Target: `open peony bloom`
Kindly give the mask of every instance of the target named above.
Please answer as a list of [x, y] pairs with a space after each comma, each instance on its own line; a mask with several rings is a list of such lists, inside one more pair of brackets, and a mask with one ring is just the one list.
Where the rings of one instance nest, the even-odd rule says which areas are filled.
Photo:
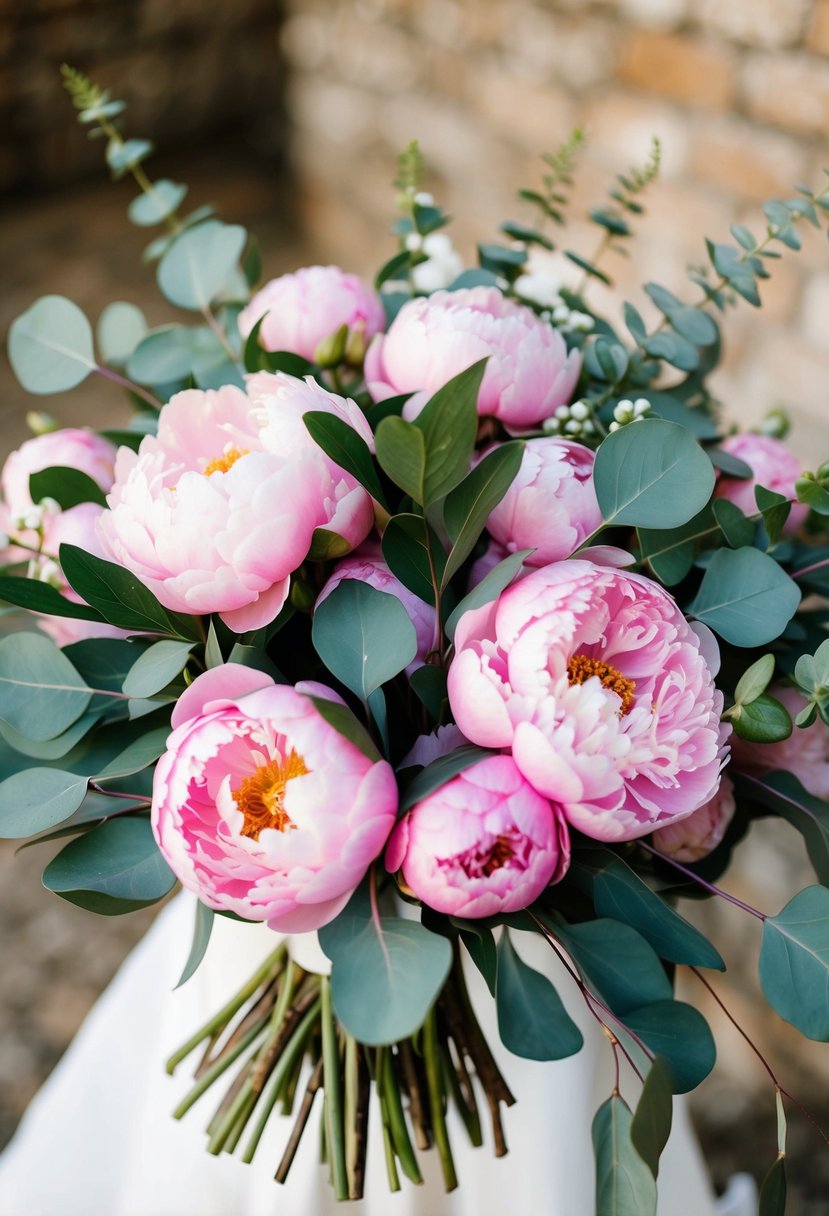
[[[786, 771], [792, 773], [810, 794], [829, 801], [829, 728], [818, 716], [809, 727], [802, 728], [795, 726], [787, 739], [775, 743], [763, 744], [750, 742], [735, 735], [732, 744], [734, 767], [752, 774], [762, 775], [774, 771]], [[783, 703], [793, 719], [806, 705], [806, 699], [794, 686], [775, 684], [767, 692]]]
[[541, 437], [527, 440], [519, 471], [502, 499], [489, 516], [487, 529], [493, 539], [509, 553], [522, 549], [535, 550], [526, 560], [528, 565], [541, 566], [570, 556], [601, 523], [601, 515], [592, 479], [594, 456], [592, 451], [580, 443], [556, 437]]
[[285, 932], [302, 932], [322, 927], [342, 909], [387, 840], [397, 810], [397, 787], [391, 766], [384, 760], [373, 761], [332, 727], [320, 714], [310, 697], [289, 686], [275, 684], [268, 675], [234, 664], [226, 664], [199, 676], [178, 701], [172, 717], [173, 730], [155, 773], [151, 822], [158, 845], [180, 882], [210, 908], [234, 913]]
[[[782, 441], [769, 436], [751, 433], [742, 433], [725, 438], [720, 446], [727, 452], [748, 464], [753, 472], [753, 478], [741, 479], [719, 475], [714, 494], [732, 502], [748, 515], [758, 514], [754, 490], [759, 485], [790, 498], [795, 498], [795, 482], [803, 470], [800, 462]], [[796, 532], [807, 519], [809, 507], [794, 501], [784, 529], [786, 533]]]
[[396, 826], [386, 851], [386, 866], [391, 872], [402, 868], [404, 880], [418, 898], [437, 911], [465, 918], [476, 918], [517, 911], [530, 905], [550, 883], [560, 880], [568, 868], [570, 855], [569, 832], [560, 811], [531, 787], [508, 755], [495, 755], [476, 762], [413, 807]]
[[652, 845], [661, 853], [682, 863], [694, 863], [709, 855], [721, 842], [736, 810], [733, 784], [730, 778], [724, 773], [717, 793], [690, 815], [657, 830], [652, 836]]
[[478, 400], [478, 413], [498, 417], [507, 428], [520, 430], [532, 427], [570, 401], [581, 369], [581, 355], [575, 349], [568, 354], [564, 338], [528, 308], [506, 298], [497, 288], [475, 287], [413, 299], [402, 307], [386, 334], [375, 338], [366, 356], [364, 377], [375, 401], [402, 393], [415, 393], [403, 409], [405, 418], [415, 417], [428, 399], [449, 380], [485, 356], [489, 357]]
[[423, 664], [427, 655], [435, 646], [435, 608], [423, 601], [400, 582], [373, 547], [367, 547], [338, 562], [317, 598], [317, 604], [321, 603], [342, 581], [350, 579], [366, 583], [378, 590], [394, 596], [401, 601], [414, 626], [417, 638], [417, 654], [415, 660], [406, 669], [409, 674]]
[[102, 536], [117, 561], [137, 575], [167, 609], [192, 614], [215, 612], [237, 633], [260, 627], [274, 618], [288, 596], [290, 575], [306, 558], [316, 526], [342, 530], [350, 545], [363, 537], [371, 524], [371, 497], [321, 452], [300, 420], [306, 409], [338, 410], [340, 400], [288, 376], [267, 378], [279, 382], [274, 402], [283, 410], [285, 426], [272, 422], [267, 409], [257, 407], [241, 390], [230, 386], [214, 391], [189, 390], [176, 394], [160, 413], [158, 435], [145, 437], [137, 454], [123, 447], [118, 454], [115, 483], [100, 523]]
[[464, 735], [485, 748], [510, 748], [519, 770], [542, 795], [561, 804], [569, 822], [590, 837], [603, 840], [631, 840], [690, 813], [716, 794], [728, 728], [720, 724], [723, 697], [714, 687], [712, 671], [718, 660], [717, 644], [705, 626], [690, 627], [672, 598], [648, 578], [572, 559], [538, 569], [507, 589], [496, 602], [463, 615], [455, 632], [456, 656], [449, 670], [448, 689], [453, 714]]
[[385, 326], [385, 312], [379, 296], [356, 276], [333, 266], [311, 266], [272, 280], [256, 293], [237, 318], [241, 337], [247, 338], [257, 322], [264, 317], [259, 333], [260, 344], [268, 351], [290, 351], [313, 362], [318, 345], [345, 325], [363, 336], [366, 343]]

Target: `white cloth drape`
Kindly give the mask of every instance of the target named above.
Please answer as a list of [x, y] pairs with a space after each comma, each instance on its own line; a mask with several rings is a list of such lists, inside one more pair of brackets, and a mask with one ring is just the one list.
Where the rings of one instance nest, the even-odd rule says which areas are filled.
[[[204, 1128], [223, 1091], [219, 1086], [177, 1123], [169, 1114], [191, 1079], [186, 1060], [173, 1080], [165, 1075], [162, 1061], [236, 990], [275, 943], [275, 934], [217, 917], [207, 956], [192, 981], [172, 993], [189, 947], [194, 909], [192, 897], [180, 894], [163, 911], [89, 1015], [69, 1050], [34, 1101], [0, 1162], [0, 1216], [323, 1216], [342, 1215], [343, 1205], [335, 1203], [319, 1158], [319, 1099], [285, 1187], [272, 1182], [292, 1122], [274, 1116], [250, 1167], [226, 1155], [216, 1158], [206, 1154]], [[512, 1057], [499, 1044], [490, 997], [473, 973], [469, 984], [484, 1027], [518, 1103], [504, 1114], [509, 1156], [496, 1161], [488, 1147], [472, 1150], [459, 1123], [451, 1128], [460, 1188], [445, 1196], [434, 1151], [420, 1154], [425, 1184], [389, 1194], [377, 1117], [371, 1119], [365, 1201], [349, 1207], [361, 1216], [498, 1216], [515, 1211], [545, 1216], [594, 1216], [594, 1174], [590, 1127], [595, 1108], [611, 1093], [611, 1050], [557, 960], [543, 943], [521, 934], [517, 946], [528, 962], [551, 975], [585, 1036], [585, 1047], [576, 1057], [544, 1065]], [[679, 1101], [659, 1177], [659, 1216], [715, 1216], [716, 1208], [684, 1105]], [[750, 1192], [741, 1198], [737, 1187], [731, 1194], [728, 1216], [749, 1216], [754, 1210]]]

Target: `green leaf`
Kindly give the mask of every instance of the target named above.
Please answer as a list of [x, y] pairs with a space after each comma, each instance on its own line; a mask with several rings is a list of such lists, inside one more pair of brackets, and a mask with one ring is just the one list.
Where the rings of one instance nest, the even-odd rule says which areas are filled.
[[153, 386], [169, 384], [187, 378], [191, 375], [195, 349], [195, 330], [181, 325], [169, 325], [154, 330], [141, 340], [127, 361], [127, 375], [136, 382]]
[[73, 751], [84, 737], [100, 722], [103, 710], [90, 708], [65, 731], [49, 740], [36, 742], [29, 739], [0, 720], [0, 735], [11, 748], [25, 756], [46, 762], [61, 759]]
[[400, 807], [401, 811], [406, 811], [451, 780], [461, 772], [494, 753], [471, 744], [465, 744], [425, 766], [413, 779], [405, 790]]
[[215, 916], [214, 910], [196, 900], [194, 933], [190, 951], [183, 970], [174, 990], [179, 988], [187, 982], [197, 970], [205, 955], [211, 935]]
[[641, 344], [643, 350], [654, 358], [661, 359], [678, 368], [685, 371], [695, 371], [699, 364], [699, 356], [696, 346], [678, 333], [671, 332], [666, 330], [655, 334], [644, 340]]
[[123, 142], [119, 139], [111, 139], [107, 146], [106, 155], [107, 164], [115, 178], [119, 178], [133, 167], [139, 164], [153, 152], [153, 145], [150, 141], [141, 139], [130, 139]]
[[589, 983], [616, 1014], [624, 1018], [628, 1011], [653, 1002], [670, 1001], [672, 996], [671, 984], [657, 955], [641, 934], [627, 924], [613, 919], [601, 918], [592, 921], [554, 928], [555, 935], [560, 938]]
[[41, 298], [11, 324], [8, 341], [8, 354], [14, 372], [24, 389], [33, 394], [47, 394], [70, 390], [82, 383], [96, 366], [91, 325], [83, 312], [76, 304], [62, 296], [48, 295]]
[[698, 440], [712, 440], [718, 438], [719, 430], [715, 420], [700, 406], [689, 406], [682, 399], [667, 392], [661, 392], [648, 389], [641, 395], [649, 401], [652, 413], [667, 421], [676, 423], [686, 428]]
[[588, 260], [575, 252], [570, 250], [565, 250], [565, 255], [568, 259], [590, 276], [598, 279], [602, 282], [608, 285], [612, 285], [609, 277]]
[[798, 502], [806, 504], [813, 510], [822, 515], [829, 515], [829, 490], [810, 473], [806, 473], [797, 478], [795, 488]]
[[0, 783], [0, 837], [18, 839], [34, 835], [66, 820], [76, 811], [83, 801], [87, 791], [87, 778], [57, 769], [33, 767], [16, 773]]
[[720, 447], [712, 446], [705, 449], [713, 465], [727, 476], [747, 480], [753, 477], [753, 470], [749, 464]]
[[745, 226], [735, 223], [730, 226], [731, 233], [741, 246], [746, 250], [750, 252], [756, 248], [757, 243], [753, 235]]
[[33, 633], [17, 633], [0, 640], [0, 718], [27, 738], [36, 741], [52, 739], [67, 730], [86, 710], [93, 695], [74, 666], [47, 637]]
[[766, 1174], [760, 1190], [758, 1216], [785, 1216], [787, 1191], [785, 1164], [785, 1156], [781, 1154], [776, 1159]]
[[372, 761], [376, 761], [381, 758], [376, 746], [364, 727], [347, 706], [335, 701], [320, 697], [312, 697], [313, 704], [324, 719]]
[[0, 576], [0, 597], [7, 602], [30, 610], [63, 617], [100, 622], [104, 620], [103, 616], [94, 609], [85, 604], [78, 604], [69, 600], [52, 586], [34, 579], [14, 576]]
[[570, 873], [575, 878], [583, 867], [595, 868], [591, 892], [597, 916], [624, 923], [637, 931], [660, 957], [676, 963], [719, 970], [725, 970], [725, 964], [717, 951], [707, 938], [646, 884], [620, 857], [607, 849], [577, 853]]
[[373, 918], [365, 890], [359, 890], [336, 919], [319, 930], [320, 945], [332, 964], [331, 986], [335, 1013], [345, 1029], [361, 1042], [370, 1046], [388, 1044], [407, 1038], [420, 1028], [445, 981], [451, 965], [452, 949], [448, 939], [431, 932], [418, 922], [395, 917]]
[[165, 752], [171, 728], [165, 726], [150, 731], [129, 743], [125, 749], [119, 753], [95, 774], [95, 780], [101, 782], [132, 775], [142, 771], [150, 766]]
[[799, 892], [777, 916], [765, 918], [760, 957], [760, 982], [766, 998], [779, 1015], [797, 1028], [808, 1038], [824, 1042], [829, 1041], [829, 888], [813, 885]]
[[98, 321], [97, 334], [98, 345], [104, 360], [119, 367], [125, 366], [129, 358], [139, 343], [147, 334], [147, 323], [141, 310], [131, 303], [116, 300], [105, 308]]
[[685, 1093], [696, 1087], [710, 1072], [716, 1060], [716, 1047], [708, 1024], [703, 1016], [692, 1006], [671, 998], [646, 1004], [640, 1008], [626, 1012], [621, 1022], [648, 1046], [650, 1050], [664, 1059], [670, 1069], [673, 1091], [677, 1093]]
[[207, 639], [205, 646], [205, 665], [208, 670], [223, 665], [224, 659], [214, 620], [211, 618]]
[[637, 529], [642, 559], [647, 561], [656, 577], [667, 586], [672, 586], [682, 581], [693, 567], [697, 549], [695, 542], [710, 534], [715, 527], [711, 507], [707, 506], [683, 526], [671, 530], [669, 535], [663, 529]]
[[313, 645], [329, 671], [365, 703], [372, 692], [399, 673], [416, 657], [417, 645], [415, 629], [399, 598], [352, 579], [341, 582], [315, 609], [312, 630]]
[[651, 1064], [630, 1127], [630, 1134], [633, 1147], [648, 1166], [655, 1180], [658, 1176], [659, 1160], [671, 1132], [673, 1099], [670, 1070], [658, 1055]]
[[735, 703], [739, 705], [747, 705], [764, 693], [774, 674], [775, 662], [774, 654], [766, 654], [755, 662], [743, 673], [736, 686], [734, 693]]
[[440, 722], [448, 698], [446, 672], [444, 668], [426, 663], [414, 671], [410, 678], [410, 686], [429, 713], [435, 723]]
[[337, 533], [325, 528], [319, 527], [314, 530], [307, 558], [312, 561], [326, 561], [335, 560], [344, 556], [351, 551], [352, 545], [344, 538]]
[[763, 523], [771, 546], [776, 545], [780, 538], [781, 533], [791, 511], [791, 503], [785, 495], [779, 494], [760, 485], [755, 485], [754, 493], [757, 505], [763, 516]]
[[655, 1216], [657, 1197], [656, 1182], [648, 1166], [639, 1155], [634, 1146], [631, 1131], [633, 1116], [621, 1097], [614, 1093], [598, 1110], [592, 1123], [592, 1136], [596, 1165], [596, 1216]]
[[151, 190], [132, 199], [128, 207], [128, 217], [131, 222], [141, 227], [153, 226], [162, 222], [179, 208], [187, 193], [187, 186], [165, 179], [159, 179], [153, 183]]
[[688, 613], [705, 623], [727, 641], [737, 646], [750, 648], [766, 645], [778, 637], [794, 614], [800, 602], [800, 589], [773, 558], [750, 546], [735, 550], [721, 548], [714, 552], [696, 596], [687, 609]]
[[497, 953], [496, 1003], [500, 1038], [507, 1050], [523, 1058], [537, 1060], [557, 1060], [576, 1054], [583, 1045], [583, 1036], [567, 1012], [554, 986], [547, 977], [531, 968], [522, 960], [513, 947], [508, 930], [505, 929], [498, 944]]
[[130, 670], [123, 684], [123, 693], [132, 698], [148, 698], [161, 691], [182, 671], [188, 661], [193, 643], [163, 640], [153, 644], [140, 655]]
[[337, 416], [323, 411], [312, 411], [303, 415], [303, 420], [309, 433], [320, 448], [343, 469], [354, 477], [382, 506], [386, 504], [370, 451], [366, 443], [353, 427]]
[[432, 396], [412, 424], [423, 434], [425, 455], [422, 505], [429, 507], [449, 493], [467, 474], [475, 444], [478, 423], [477, 400], [486, 365], [486, 359], [482, 359], [452, 378]]
[[785, 706], [778, 700], [767, 694], [760, 694], [749, 703], [735, 706], [731, 718], [736, 733], [739, 737], [755, 743], [765, 744], [779, 742], [790, 737], [793, 727], [791, 716]]
[[473, 469], [447, 497], [444, 508], [445, 527], [453, 544], [443, 575], [442, 584], [445, 587], [469, 555], [485, 527], [490, 514], [502, 499], [512, 483], [521, 465], [524, 447], [521, 442], [510, 442], [497, 446]]
[[188, 229], [176, 238], [159, 263], [157, 276], [159, 288], [168, 300], [179, 307], [201, 311], [205, 309], [220, 292], [229, 274], [237, 265], [247, 238], [245, 229], [237, 225], [227, 225], [215, 220], [208, 220], [196, 227]]
[[121, 817], [105, 821], [102, 825], [74, 840], [57, 855], [44, 871], [43, 882], [46, 887], [70, 902], [99, 914], [118, 915], [154, 904], [170, 891], [176, 880], [156, 845], [148, 818]]
[[447, 619], [445, 628], [448, 638], [453, 638], [460, 618], [467, 612], [478, 608], [498, 598], [501, 593], [513, 580], [521, 569], [524, 561], [534, 550], [526, 549], [517, 552], [504, 559], [491, 569], [487, 574], [456, 607]]
[[59, 551], [60, 564], [70, 585], [110, 623], [125, 629], [167, 633], [194, 640], [199, 640], [198, 627], [195, 619], [168, 612], [158, 602], [149, 590], [132, 574], [116, 564], [94, 556], [75, 546], [62, 544]]
[[605, 438], [597, 451], [594, 467], [594, 484], [605, 524], [625, 524], [638, 527], [669, 529], [684, 525], [707, 504], [714, 486], [714, 471], [703, 449], [682, 426], [659, 419], [646, 419], [619, 430]]
[[740, 508], [735, 504], [724, 498], [714, 499], [712, 506], [714, 516], [728, 544], [735, 550], [752, 544], [755, 532], [755, 524], [749, 520]]
[[761, 301], [756, 287], [755, 274], [748, 261], [743, 261], [743, 256], [732, 246], [724, 244], [717, 244], [707, 241], [706, 243], [711, 261], [717, 273], [727, 280], [730, 286], [752, 305], [759, 308]]
[[85, 502], [91, 502], [101, 506], [106, 506], [106, 498], [100, 487], [90, 476], [78, 469], [60, 466], [52, 466], [31, 474], [29, 480], [30, 495], [34, 503], [39, 503], [45, 498], [53, 498], [64, 511]]
[[[460, 931], [460, 937], [473, 962], [485, 981], [491, 996], [495, 997], [497, 972], [497, 947], [492, 930], [473, 922], [466, 921]], [[461, 925], [460, 920], [452, 920], [454, 924]]]
[[394, 575], [410, 590], [421, 599], [430, 604], [435, 604], [435, 592], [432, 573], [432, 564], [435, 569], [435, 578], [439, 587], [446, 562], [446, 553], [438, 536], [422, 516], [408, 513], [404, 513], [391, 517], [383, 534], [382, 547], [384, 559]]
[[392, 481], [418, 504], [422, 505], [424, 500], [424, 485], [426, 454], [425, 440], [422, 432], [412, 424], [393, 414], [384, 418], [378, 426], [375, 437], [375, 445], [378, 462]]

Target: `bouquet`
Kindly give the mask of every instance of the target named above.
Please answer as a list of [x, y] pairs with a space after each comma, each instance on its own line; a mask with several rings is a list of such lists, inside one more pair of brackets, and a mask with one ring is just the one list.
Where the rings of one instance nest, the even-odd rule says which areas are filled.
[[[732, 430], [707, 384], [720, 356], [720, 317], [740, 299], [756, 307], [775, 258], [829, 214], [829, 187], [767, 202], [762, 235], [737, 224], [692, 272], [687, 299], [646, 283], [656, 322], [628, 302], [617, 319], [592, 308], [591, 282], [609, 280], [604, 256], [631, 238], [660, 157], [614, 181], [609, 202], [589, 212], [602, 235], [594, 257], [559, 248], [581, 133], [547, 158], [541, 184], [519, 193], [535, 219], [508, 223], [465, 269], [444, 230], [450, 218], [424, 189], [417, 144], [400, 156], [394, 251], [371, 287], [336, 267], [306, 267], [261, 286], [256, 242], [205, 208], [182, 214], [186, 186], [146, 175], [150, 143], [121, 134], [123, 104], [70, 68], [64, 83], [115, 177], [130, 173], [139, 187], [128, 218], [158, 233], [145, 251], [165, 299], [185, 316], [151, 331], [134, 305], [112, 303], [93, 328], [74, 302], [47, 295], [12, 324], [8, 355], [22, 386], [36, 395], [68, 391], [98, 373], [125, 389], [135, 413], [120, 429], [59, 428], [44, 414], [31, 415], [36, 435], [8, 457], [2, 473], [4, 528], [0, 828], [4, 837], [66, 842], [42, 874], [47, 889], [95, 913], [118, 915], [162, 900], [178, 881], [199, 899], [184, 983], [200, 964], [215, 914], [271, 927], [275, 946], [254, 975], [167, 1063], [170, 1071], [199, 1050], [194, 1083], [175, 1116], [218, 1087], [206, 1148], [251, 1160], [275, 1108], [295, 1116], [275, 1177], [284, 1181], [318, 1092], [323, 1106], [323, 1153], [339, 1200], [363, 1195], [369, 1094], [377, 1095], [390, 1188], [421, 1180], [419, 1154], [433, 1146], [448, 1190], [458, 1184], [445, 1114], [454, 1106], [475, 1146], [488, 1119], [496, 1155], [507, 1151], [500, 1109], [515, 1100], [482, 1032], [465, 978], [477, 968], [496, 1005], [499, 1035], [509, 1052], [537, 1061], [576, 1054], [583, 1041], [552, 982], [521, 957], [527, 933], [545, 940], [607, 1038], [617, 1081], [593, 1120], [597, 1212], [655, 1212], [658, 1160], [670, 1130], [672, 1095], [697, 1087], [714, 1065], [715, 1043], [703, 1015], [673, 993], [680, 967], [721, 1003], [709, 974], [726, 966], [716, 946], [677, 909], [683, 899], [719, 896], [761, 923], [760, 982], [770, 1006], [811, 1040], [829, 1040], [829, 642], [828, 462], [806, 471], [784, 445], [785, 419], [775, 414], [758, 434]], [[757, 817], [782, 815], [802, 836], [818, 880], [779, 909], [750, 908], [721, 886], [733, 849]], [[785, 1091], [766, 1060], [778, 1103], [779, 1151], [763, 1186], [764, 1213], [785, 1210]], [[297, 936], [317, 932], [323, 958], [316, 970], [302, 965]]]

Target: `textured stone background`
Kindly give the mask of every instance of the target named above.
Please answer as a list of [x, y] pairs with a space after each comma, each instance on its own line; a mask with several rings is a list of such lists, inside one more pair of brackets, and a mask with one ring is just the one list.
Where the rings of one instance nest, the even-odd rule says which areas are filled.
[[[94, 318], [112, 298], [138, 302], [154, 325], [171, 317], [139, 255], [146, 237], [124, 219], [130, 184], [106, 185], [98, 144], [86, 145], [55, 82], [56, 64], [71, 59], [128, 95], [131, 134], [154, 134], [164, 154], [150, 167], [191, 183], [190, 203], [217, 202], [225, 219], [246, 223], [261, 238], [268, 275], [326, 259], [369, 274], [389, 254], [394, 156], [413, 137], [419, 138], [430, 169], [430, 185], [457, 216], [456, 241], [468, 259], [504, 217], [527, 218], [513, 198], [518, 185], [532, 185], [540, 170], [539, 152], [555, 147], [579, 123], [589, 136], [573, 200], [568, 245], [589, 255], [599, 235], [583, 218], [587, 204], [601, 202], [614, 174], [645, 157], [652, 132], [664, 140], [664, 174], [648, 195], [648, 220], [629, 261], [607, 260], [619, 290], [590, 289], [611, 310], [626, 296], [643, 305], [637, 284], [652, 277], [685, 293], [683, 267], [702, 257], [704, 234], [721, 240], [733, 219], [758, 225], [760, 199], [789, 193], [793, 181], [817, 182], [829, 157], [825, 137], [829, 107], [829, 0], [562, 0], [533, 4], [523, 0], [249, 0], [230, 5], [144, 0], [0, 0], [0, 182], [18, 185], [0, 209], [1, 328], [45, 291], [68, 294]], [[37, 880], [49, 847], [15, 856], [10, 845], [0, 845], [0, 929], [4, 968], [0, 996], [0, 1142], [9, 1135], [27, 1100], [63, 1050], [91, 1002], [151, 916], [94, 918], [42, 891]], [[764, 291], [762, 315], [743, 305], [726, 323], [726, 364], [717, 381], [729, 415], [748, 425], [773, 406], [785, 403], [794, 417], [793, 444], [814, 465], [829, 453], [826, 387], [829, 368], [829, 265], [824, 238], [808, 238], [803, 255], [787, 254]], [[773, 1096], [760, 1065], [715, 1009], [708, 1009], [722, 1053], [717, 1069], [695, 1099], [701, 1135], [715, 1176], [720, 1181], [736, 1169], [762, 1170], [774, 1154]], [[693, 909], [724, 940], [729, 972], [717, 988], [774, 1061], [785, 1083], [828, 1124], [829, 1052], [803, 1041], [766, 1009], [756, 985], [757, 925], [731, 908]], [[770, 911], [785, 903], [796, 875], [805, 876], [799, 843], [785, 825], [763, 824], [740, 849], [728, 889]], [[24, 410], [42, 404], [66, 422], [112, 423], [124, 406], [102, 381], [63, 397], [35, 401], [21, 392], [5, 363], [0, 368], [0, 421], [4, 450], [25, 438]], [[827, 1212], [829, 1157], [804, 1119], [793, 1116], [791, 1144], [797, 1165], [788, 1216], [818, 1216]], [[206, 152], [203, 136], [231, 126], [239, 135]], [[289, 136], [295, 176], [287, 180], [283, 151]]]

